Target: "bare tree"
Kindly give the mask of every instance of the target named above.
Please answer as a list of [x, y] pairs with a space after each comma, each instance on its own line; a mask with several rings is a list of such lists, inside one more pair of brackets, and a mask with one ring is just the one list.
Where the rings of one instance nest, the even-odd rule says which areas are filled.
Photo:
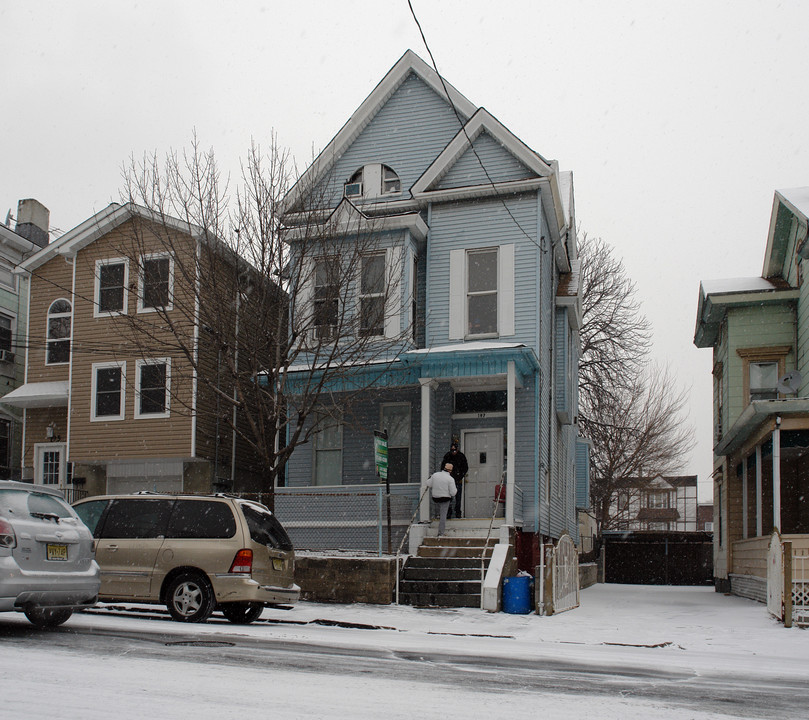
[[[413, 329], [400, 322], [402, 275], [402, 260], [384, 246], [374, 220], [346, 201], [331, 213], [322, 195], [325, 182], [301, 190], [292, 224], [285, 224], [284, 201], [293, 180], [288, 156], [273, 139], [268, 153], [253, 145], [242, 165], [241, 179], [232, 193], [220, 174], [213, 151], [202, 151], [196, 137], [186, 153], [171, 152], [162, 160], [155, 154], [131, 160], [125, 170], [123, 200], [148, 210], [121, 236], [120, 249], [144, 273], [144, 258], [155, 255], [155, 243], [173, 264], [174, 289], [171, 302], [156, 303], [150, 314], [128, 313], [117, 318], [131, 347], [145, 359], [161, 352], [183, 360], [177, 383], [172, 367], [171, 406], [195, 415], [200, 432], [199, 452], [214, 461], [216, 475], [240, 489], [259, 489], [270, 494], [293, 451], [338, 416], [350, 424], [352, 403], [384, 373]], [[132, 284], [133, 291], [148, 292], [148, 283]], [[196, 393], [186, 391], [195, 382]]]
[[584, 436], [592, 440], [591, 469], [591, 500], [600, 532], [617, 527], [629, 518], [621, 515], [633, 505], [615, 503], [619, 490], [628, 497], [639, 490], [630, 480], [678, 472], [693, 443], [693, 430], [685, 421], [688, 392], [677, 388], [675, 379], [668, 368], [661, 368], [648, 360], [651, 343], [651, 330], [647, 319], [642, 315], [634, 284], [628, 276], [621, 260], [615, 257], [613, 248], [599, 238], [590, 238], [585, 233], [580, 248], [582, 280], [582, 304], [581, 353], [579, 372], [579, 422]]

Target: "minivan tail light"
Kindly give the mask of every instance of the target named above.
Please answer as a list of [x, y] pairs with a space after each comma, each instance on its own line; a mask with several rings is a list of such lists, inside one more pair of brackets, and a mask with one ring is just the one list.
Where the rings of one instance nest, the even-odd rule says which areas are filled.
[[248, 549], [242, 549], [236, 553], [229, 572], [232, 573], [251, 574], [252, 570], [253, 554], [252, 550]]
[[13, 528], [10, 523], [0, 518], [0, 548], [12, 548], [16, 547], [16, 536]]

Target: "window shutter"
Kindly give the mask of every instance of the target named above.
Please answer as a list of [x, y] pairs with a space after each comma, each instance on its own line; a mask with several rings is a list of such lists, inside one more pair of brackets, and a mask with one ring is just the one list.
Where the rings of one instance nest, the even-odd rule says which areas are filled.
[[449, 286], [449, 321], [448, 336], [450, 340], [463, 339], [465, 335], [466, 312], [465, 307], [466, 283], [466, 252], [462, 249], [450, 251]]
[[500, 336], [511, 336], [515, 334], [514, 282], [515, 248], [514, 244], [501, 245], [499, 250], [498, 315], [498, 330]]
[[402, 247], [392, 247], [386, 249], [386, 289], [387, 295], [385, 313], [385, 338], [396, 338], [400, 333], [401, 298], [403, 277], [402, 266]]

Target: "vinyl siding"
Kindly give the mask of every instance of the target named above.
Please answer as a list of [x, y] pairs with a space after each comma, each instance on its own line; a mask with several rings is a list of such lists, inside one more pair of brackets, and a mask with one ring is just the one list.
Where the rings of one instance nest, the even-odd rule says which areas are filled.
[[534, 241], [537, 224], [537, 195], [530, 193], [505, 199], [435, 205], [430, 210], [430, 241], [427, 260], [427, 346], [450, 343], [450, 255], [453, 250], [464, 250], [514, 244], [514, 334], [507, 337], [508, 341], [521, 342], [534, 347], [537, 330], [537, 272], [539, 251]]
[[392, 200], [410, 197], [409, 189], [462, 127], [450, 105], [412, 73], [399, 87], [338, 160], [323, 185], [328, 205], [334, 207], [342, 197], [344, 183], [360, 168], [369, 163], [381, 163], [389, 166], [400, 176], [402, 193], [385, 197]]
[[[727, 360], [723, 371], [728, 374], [728, 392], [725, 396], [727, 419], [726, 430], [730, 428], [747, 405], [747, 399], [744, 395], [744, 360], [737, 354], [738, 349], [785, 345], [793, 345], [795, 339], [794, 310], [786, 305], [768, 305], [734, 309], [728, 313], [728, 345]], [[794, 368], [794, 353], [790, 352], [786, 358], [786, 368]]]
[[525, 166], [488, 134], [484, 130], [472, 143], [473, 150], [468, 148], [453, 165], [438, 184], [438, 189], [442, 189], [480, 185], [530, 178], [539, 177]]
[[[129, 221], [80, 251], [76, 259], [76, 290], [74, 307], [70, 421], [70, 460], [77, 462], [90, 463], [123, 458], [191, 457], [191, 429], [192, 373], [189, 366], [176, 351], [172, 352], [172, 336], [167, 332], [156, 331], [149, 357], [171, 357], [171, 383], [170, 418], [134, 418], [136, 398], [136, 362], [143, 354], [127, 339], [130, 323], [123, 317], [93, 317], [96, 260], [129, 256], [129, 284], [138, 283], [137, 258], [143, 252], [159, 252], [167, 250], [161, 241], [149, 235], [134, 238], [144, 231]], [[115, 361], [125, 363], [126, 377], [124, 419], [120, 421], [91, 421], [92, 387], [92, 364]], [[179, 282], [175, 271], [175, 308], [192, 305], [191, 290]], [[137, 291], [130, 291], [127, 297], [129, 314], [137, 314]], [[177, 309], [175, 321], [182, 328], [186, 323], [181, 310]], [[157, 315], [140, 315], [144, 321], [159, 322]], [[185, 330], [191, 334], [192, 328], [188, 325]]]

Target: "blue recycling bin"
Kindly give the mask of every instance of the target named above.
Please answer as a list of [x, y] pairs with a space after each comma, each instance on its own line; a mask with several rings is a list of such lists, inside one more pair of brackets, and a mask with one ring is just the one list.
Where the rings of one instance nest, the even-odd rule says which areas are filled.
[[502, 597], [502, 608], [504, 612], [512, 614], [527, 614], [532, 612], [533, 606], [532, 598], [533, 596], [533, 577], [527, 575], [522, 576], [506, 577], [503, 580]]

